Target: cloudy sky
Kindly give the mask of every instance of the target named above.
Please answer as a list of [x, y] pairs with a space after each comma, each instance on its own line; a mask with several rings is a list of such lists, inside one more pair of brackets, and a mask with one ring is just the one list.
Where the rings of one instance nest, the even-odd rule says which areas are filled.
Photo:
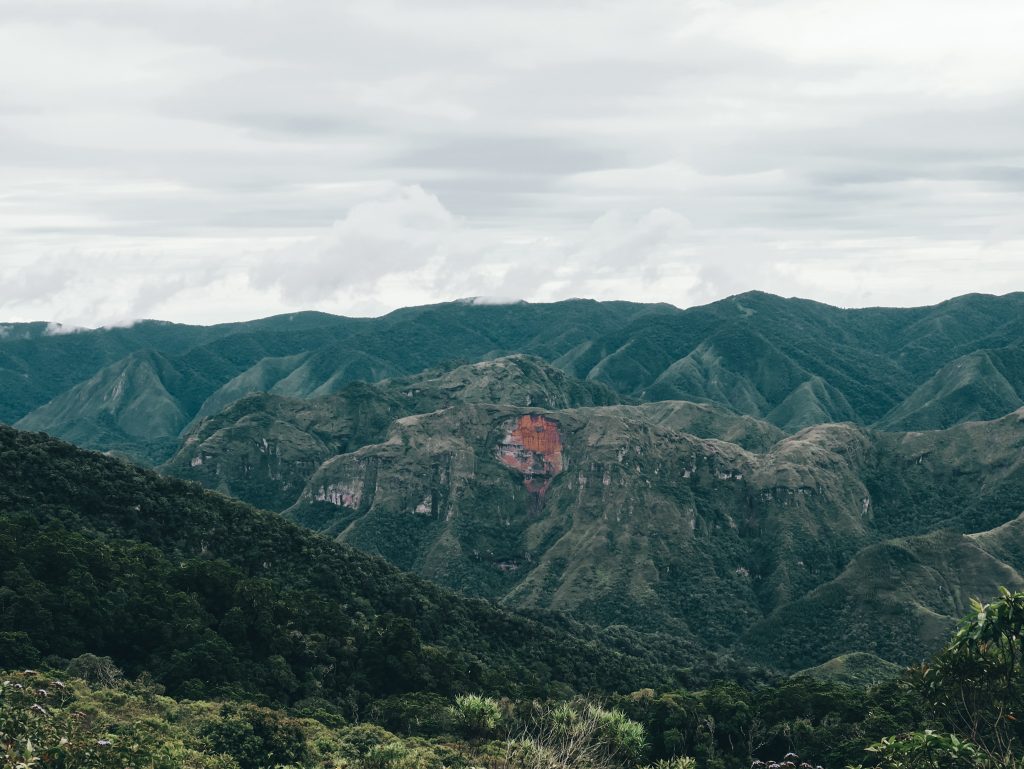
[[196, 323], [251, 318], [302, 308], [369, 316], [400, 306], [471, 296], [546, 301], [575, 296], [696, 304], [753, 288], [849, 306], [925, 304], [971, 291], [1001, 293], [1024, 288], [1024, 6], [1020, 0], [636, 0], [626, 2], [212, 0], [0, 0], [0, 321], [40, 319], [92, 326], [149, 316]]

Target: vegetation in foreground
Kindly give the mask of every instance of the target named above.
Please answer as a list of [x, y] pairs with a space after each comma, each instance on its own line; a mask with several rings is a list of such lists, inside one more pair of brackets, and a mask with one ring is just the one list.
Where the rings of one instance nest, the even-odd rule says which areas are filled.
[[[165, 696], [151, 679], [92, 681], [38, 671], [7, 672], [0, 684], [0, 755], [9, 767], [38, 767], [242, 769], [281, 767], [384, 769], [468, 769], [475, 766], [490, 769], [684, 769], [746, 766], [750, 738], [787, 745], [794, 741], [814, 747], [813, 729], [783, 712], [771, 714], [772, 700], [739, 691], [677, 692], [660, 695], [642, 691], [621, 699], [620, 707], [577, 699], [558, 702], [520, 701], [466, 695], [451, 699], [410, 695], [387, 698], [375, 704], [372, 722], [350, 722], [338, 713], [265, 707], [246, 702], [178, 700]], [[85, 668], [111, 670], [110, 662], [95, 657]], [[763, 727], [756, 715], [782, 720]], [[807, 696], [824, 694], [808, 680]]]
[[147, 673], [129, 682], [111, 660], [86, 654], [69, 662], [61, 673], [30, 670], [7, 672], [0, 683], [0, 758], [12, 768], [127, 768], [259, 769], [275, 767], [386, 769], [642, 769], [713, 769], [815, 767], [862, 769], [1014, 769], [1024, 766], [1024, 728], [1016, 717], [1024, 703], [1024, 593], [1005, 593], [989, 605], [977, 604], [945, 649], [927, 664], [909, 671], [901, 680], [865, 687], [800, 675], [772, 688], [724, 684], [693, 692], [642, 690], [594, 702], [579, 698], [551, 701], [461, 695], [449, 700], [439, 695], [411, 692], [374, 701], [365, 722], [350, 721], [334, 707], [270, 708], [243, 701], [200, 701], [169, 698]]

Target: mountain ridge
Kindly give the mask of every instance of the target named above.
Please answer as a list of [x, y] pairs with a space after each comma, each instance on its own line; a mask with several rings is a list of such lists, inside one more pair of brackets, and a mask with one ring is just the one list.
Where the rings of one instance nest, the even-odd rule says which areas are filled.
[[[1019, 407], [1024, 384], [1013, 384], [985, 398], [989, 408], [981, 412], [956, 404], [957, 392], [938, 383], [929, 390], [926, 381], [957, 359], [1004, 348], [1002, 369], [1017, 383], [1024, 381], [1016, 351], [1024, 338], [1024, 294], [966, 295], [930, 307], [842, 309], [811, 301], [750, 292], [692, 308], [583, 300], [546, 304], [478, 305], [455, 302], [400, 309], [377, 318], [349, 318], [318, 313], [295, 313], [238, 324], [196, 327], [146, 321], [130, 328], [78, 332], [30, 340], [0, 339], [0, 381], [10, 387], [0, 418], [57, 435], [77, 435], [75, 426], [51, 416], [61, 408], [42, 409], [46, 400], [87, 401], [84, 383], [102, 367], [118, 361], [117, 353], [151, 349], [168, 357], [186, 382], [188, 423], [247, 392], [266, 389], [306, 398], [337, 392], [352, 381], [405, 376], [451, 361], [474, 362], [516, 353], [534, 354], [582, 380], [602, 382], [624, 398], [705, 402], [770, 421], [791, 432], [812, 423], [848, 420], [900, 429], [945, 426], [970, 418], [999, 416], [998, 408]], [[134, 453], [136, 459], [155, 463], [167, 458], [162, 451]], [[53, 371], [60, 359], [60, 374], [35, 382], [33, 371]], [[977, 371], [964, 386], [985, 388], [983, 371]], [[205, 411], [195, 406], [221, 392]], [[35, 343], [40, 349], [32, 356], [23, 353]], [[26, 403], [26, 390], [37, 401]]]
[[[927, 308], [842, 310], [818, 303], [751, 292], [697, 308], [578, 301], [538, 305], [444, 304], [396, 311], [379, 319], [277, 318], [216, 332], [144, 327], [139, 332], [168, 335], [168, 350], [149, 344], [111, 361], [17, 422], [160, 467], [163, 472], [254, 503], [466, 594], [496, 600], [517, 611], [564, 612], [598, 627], [673, 633], [690, 648], [740, 656], [792, 671], [859, 651], [904, 664], [943, 636], [970, 590], [937, 597], [927, 583], [935, 577], [985, 592], [1022, 574], [1014, 544], [999, 533], [1024, 510], [1024, 365], [1024, 295], [968, 296]], [[807, 619], [816, 615], [848, 629], [829, 639]], [[864, 624], [872, 610], [893, 618], [887, 635]], [[891, 596], [871, 580], [881, 573], [907, 584]], [[800, 627], [803, 646], [785, 640], [788, 626]], [[84, 357], [116, 354], [92, 342]], [[752, 632], [784, 640], [758, 646]], [[962, 554], [961, 564], [948, 562], [943, 549]], [[45, 344], [37, 361], [57, 360]]]

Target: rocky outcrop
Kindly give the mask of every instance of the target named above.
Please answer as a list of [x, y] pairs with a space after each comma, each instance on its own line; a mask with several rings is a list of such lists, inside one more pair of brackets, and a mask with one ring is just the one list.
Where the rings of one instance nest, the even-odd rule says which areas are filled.
[[[692, 631], [714, 642], [725, 642], [741, 624], [761, 617], [764, 611], [831, 578], [872, 535], [862, 502], [868, 494], [859, 478], [869, 460], [866, 437], [850, 426], [800, 436], [764, 454], [751, 453], [731, 443], [695, 437], [647, 422], [642, 409], [615, 407], [542, 412], [498, 406], [466, 405], [397, 420], [385, 441], [330, 460], [316, 472], [287, 516], [452, 586], [521, 606], [567, 610], [592, 620]], [[723, 623], [706, 597], [713, 593], [736, 608]]]
[[[181, 448], [161, 469], [169, 474], [198, 482], [261, 507], [282, 510], [292, 505], [316, 468], [329, 458], [382, 440], [393, 420], [411, 415], [433, 412], [459, 403], [490, 403], [539, 408], [567, 408], [614, 403], [615, 395], [601, 384], [582, 382], [532, 356], [517, 355], [373, 384], [353, 383], [334, 395], [306, 399], [267, 394], [244, 394], [223, 410], [187, 427]], [[557, 450], [538, 466], [519, 468], [536, 497], [536, 506], [541, 504], [547, 484], [562, 468], [551, 469]], [[255, 382], [265, 382], [273, 367], [263, 366], [241, 378], [216, 397], [230, 398]], [[533, 445], [538, 437], [536, 424], [509, 439]], [[293, 365], [298, 358], [276, 360], [275, 365]]]
[[[601, 624], [626, 624], [696, 636], [711, 645], [730, 645], [768, 617], [838, 579], [862, 551], [895, 535], [949, 525], [967, 533], [982, 516], [996, 524], [1015, 517], [1024, 506], [1024, 422], [1017, 414], [992, 423], [974, 423], [938, 433], [873, 433], [850, 423], [812, 426], [759, 452], [667, 427], [650, 418], [646, 406], [596, 407], [550, 411], [481, 404], [466, 404], [397, 420], [383, 441], [331, 459], [318, 469], [287, 516], [465, 592], [501, 600], [512, 606], [565, 611]], [[905, 624], [921, 649], [934, 637], [919, 624]]]
[[509, 468], [522, 474], [524, 487], [536, 498], [539, 508], [552, 481], [563, 469], [562, 442], [557, 421], [544, 415], [525, 414], [509, 422], [503, 440], [497, 445], [496, 454], [500, 461]]

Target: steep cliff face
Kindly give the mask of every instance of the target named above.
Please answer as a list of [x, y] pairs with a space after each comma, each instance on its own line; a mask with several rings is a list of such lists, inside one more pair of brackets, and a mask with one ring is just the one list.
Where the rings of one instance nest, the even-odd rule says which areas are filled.
[[[601, 624], [626, 624], [692, 635], [713, 646], [730, 646], [758, 627], [778, 634], [777, 612], [821, 593], [835, 623], [861, 622], [854, 586], [864, 584], [862, 552], [899, 532], [932, 531], [940, 523], [965, 533], [1015, 518], [1024, 502], [1024, 414], [929, 434], [875, 434], [851, 424], [818, 425], [781, 440], [765, 452], [753, 452], [729, 442], [691, 435], [650, 421], [643, 407], [612, 406], [547, 411], [470, 403], [397, 420], [384, 441], [324, 462], [287, 516], [467, 593], [497, 598], [513, 606], [566, 611]], [[900, 632], [914, 636], [907, 649], [923, 649], [949, 628], [945, 619], [931, 624], [900, 620]], [[956, 560], [938, 563], [939, 545], [914, 547], [926, 562], [914, 575], [942, 568], [955, 580]], [[964, 586], [986, 586], [1001, 574], [994, 559], [980, 559], [977, 578], [960, 574]], [[843, 631], [828, 646], [836, 654], [859, 649]], [[957, 605], [928, 603], [951, 618]], [[967, 441], [985, 446], [974, 452], [959, 451]], [[877, 647], [891, 656], [898, 641]]]
[[[168, 474], [191, 480], [265, 508], [282, 510], [295, 502], [300, 491], [317, 467], [332, 456], [383, 440], [393, 419], [433, 411], [458, 403], [493, 403], [546, 408], [566, 408], [615, 402], [615, 395], [601, 384], [581, 382], [533, 357], [518, 355], [373, 384], [353, 383], [334, 395], [308, 399], [256, 393], [240, 398], [220, 412], [194, 423], [185, 431], [182, 447], [161, 469]], [[533, 444], [546, 433], [533, 428], [510, 428], [511, 440]], [[540, 493], [544, 477], [554, 477], [550, 469], [521, 468]], [[228, 393], [211, 396], [227, 398], [259, 379], [255, 373], [232, 383]], [[266, 379], [266, 365], [257, 373]]]
[[534, 414], [525, 414], [507, 423], [504, 437], [497, 447], [496, 453], [501, 463], [523, 475], [523, 483], [528, 492], [534, 495], [538, 509], [543, 503], [544, 497], [553, 480], [562, 470], [562, 442], [557, 421], [546, 416]]
[[628, 406], [541, 412], [468, 404], [396, 421], [386, 441], [332, 459], [321, 466], [287, 516], [462, 590], [503, 599], [513, 605], [566, 610], [599, 622], [675, 628], [723, 644], [766, 610], [835, 576], [857, 549], [871, 539], [867, 492], [858, 477], [871, 454], [865, 437], [852, 426], [800, 435], [762, 456], [718, 440], [702, 439], [654, 425]]
[[300, 400], [265, 394], [248, 395], [221, 412], [201, 421], [186, 432], [181, 448], [162, 468], [166, 474], [200, 482], [205, 486], [267, 509], [283, 509], [293, 503], [309, 478], [321, 463], [336, 455], [382, 439], [393, 419], [405, 413], [403, 402], [373, 386], [356, 384], [340, 394], [320, 399]]

